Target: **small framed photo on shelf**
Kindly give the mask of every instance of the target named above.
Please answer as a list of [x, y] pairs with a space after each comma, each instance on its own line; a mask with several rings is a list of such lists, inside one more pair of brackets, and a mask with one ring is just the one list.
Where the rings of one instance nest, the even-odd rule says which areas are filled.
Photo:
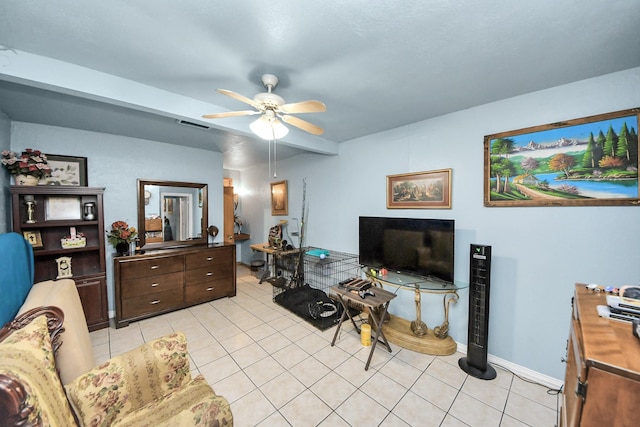
[[38, 185], [76, 186], [88, 186], [87, 171], [87, 157], [67, 156], [57, 155], [51, 154], [47, 154], [47, 162], [51, 169], [51, 176], [42, 179]]
[[43, 248], [43, 244], [41, 235], [40, 231], [36, 230], [31, 230], [33, 231], [24, 231], [23, 234], [24, 238], [31, 244], [34, 249]]
[[54, 220], [60, 220], [81, 219], [81, 201], [79, 197], [47, 197], [45, 205], [45, 220], [49, 221]]

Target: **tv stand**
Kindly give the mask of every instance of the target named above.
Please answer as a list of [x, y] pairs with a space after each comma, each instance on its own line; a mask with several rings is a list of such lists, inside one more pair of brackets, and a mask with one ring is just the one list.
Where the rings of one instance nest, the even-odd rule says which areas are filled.
[[[416, 307], [416, 315], [415, 320], [409, 321], [394, 315], [389, 315], [389, 321], [383, 325], [384, 332], [390, 342], [405, 348], [422, 353], [434, 355], [451, 355], [457, 350], [457, 344], [448, 334], [449, 323], [448, 318], [450, 304], [458, 301], [458, 290], [465, 288], [469, 285], [458, 281], [452, 284], [421, 276], [392, 272], [382, 275], [373, 272], [366, 266], [363, 271], [367, 277], [376, 285], [387, 285], [407, 290], [413, 290]], [[431, 329], [422, 321], [421, 312], [421, 293], [443, 295], [444, 320], [442, 324]]]

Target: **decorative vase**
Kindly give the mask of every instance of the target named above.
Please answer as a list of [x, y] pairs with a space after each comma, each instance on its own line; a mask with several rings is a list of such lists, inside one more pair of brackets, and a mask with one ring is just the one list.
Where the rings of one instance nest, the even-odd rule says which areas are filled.
[[120, 255], [128, 255], [129, 253], [129, 243], [125, 242], [120, 242], [122, 243], [118, 243], [115, 248], [119, 256]]
[[24, 175], [20, 174], [15, 176], [15, 181], [16, 185], [29, 186], [34, 186], [38, 185], [39, 178], [35, 176], [29, 175]]

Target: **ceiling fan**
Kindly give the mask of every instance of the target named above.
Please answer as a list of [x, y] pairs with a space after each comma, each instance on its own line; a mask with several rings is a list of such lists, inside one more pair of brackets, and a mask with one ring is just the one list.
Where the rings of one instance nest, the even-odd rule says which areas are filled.
[[251, 99], [229, 90], [223, 89], [216, 89], [219, 93], [226, 95], [254, 107], [256, 109], [203, 115], [202, 118], [213, 119], [231, 117], [255, 115], [260, 113], [261, 117], [250, 125], [252, 131], [264, 139], [279, 139], [288, 133], [288, 129], [279, 120], [315, 135], [322, 135], [325, 129], [290, 114], [326, 112], [325, 104], [316, 100], [311, 100], [286, 104], [283, 98], [273, 92], [279, 81], [278, 77], [272, 74], [263, 74], [261, 80], [267, 91], [256, 95]]

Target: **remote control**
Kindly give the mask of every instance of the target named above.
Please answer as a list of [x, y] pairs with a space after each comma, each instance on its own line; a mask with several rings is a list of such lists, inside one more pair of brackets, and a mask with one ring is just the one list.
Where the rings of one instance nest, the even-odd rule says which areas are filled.
[[363, 299], [368, 295], [375, 296], [375, 294], [372, 290], [368, 289], [364, 290], [362, 290], [358, 292], [359, 296]]

